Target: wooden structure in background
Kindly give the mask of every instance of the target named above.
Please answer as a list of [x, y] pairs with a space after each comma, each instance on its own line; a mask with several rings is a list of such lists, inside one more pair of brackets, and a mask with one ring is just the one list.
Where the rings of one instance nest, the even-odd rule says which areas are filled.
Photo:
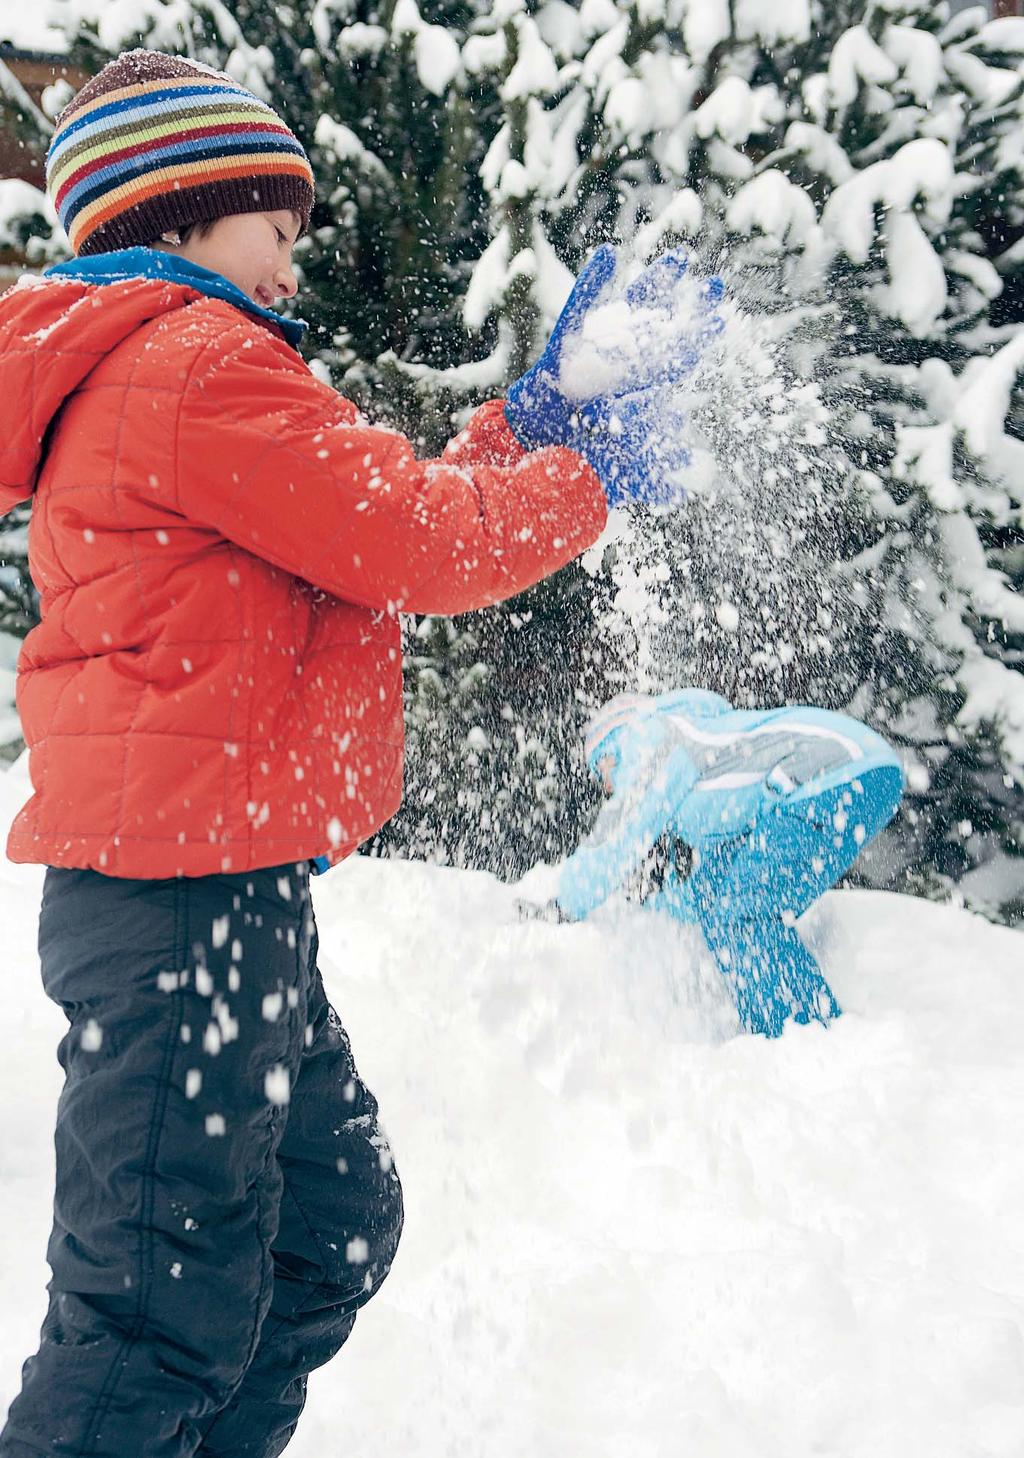
[[[21, 85], [36, 106], [40, 108], [44, 90], [63, 79], [76, 90], [87, 80], [87, 73], [69, 63], [62, 55], [24, 51], [0, 42], [0, 60]], [[17, 179], [31, 184], [41, 189], [45, 187], [44, 163], [45, 149], [27, 145], [10, 131], [0, 126], [0, 179]], [[12, 283], [24, 267], [26, 261], [11, 249], [0, 249], [0, 292]]]

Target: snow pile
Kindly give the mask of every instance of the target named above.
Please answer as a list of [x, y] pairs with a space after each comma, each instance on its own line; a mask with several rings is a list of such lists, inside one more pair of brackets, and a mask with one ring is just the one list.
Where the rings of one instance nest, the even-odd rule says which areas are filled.
[[[289, 1455], [355, 1452], [362, 1458], [605, 1458], [686, 1453], [689, 1458], [907, 1458], [1016, 1457], [1024, 1447], [1024, 1181], [1018, 1149], [1024, 1090], [1018, 1031], [1024, 1018], [1021, 937], [954, 910], [870, 892], [832, 894], [805, 927], [847, 1012], [831, 1030], [792, 1027], [777, 1044], [737, 1035], [734, 1011], [695, 933], [622, 907], [589, 924], [565, 927], [518, 920], [514, 891], [482, 875], [356, 858], [315, 884], [327, 988], [351, 1034], [363, 1073], [379, 1095], [406, 1185], [408, 1225], [395, 1270], [335, 1365], [313, 1379], [307, 1411]], [[48, 1135], [60, 1082], [53, 1052], [63, 1021], [39, 991], [34, 944], [39, 871], [3, 866], [0, 880], [5, 939], [5, 1047], [0, 1069], [5, 1239], [0, 1250], [0, 1386], [8, 1399], [43, 1312], [51, 1171]], [[3, 776], [8, 817], [26, 787]]]

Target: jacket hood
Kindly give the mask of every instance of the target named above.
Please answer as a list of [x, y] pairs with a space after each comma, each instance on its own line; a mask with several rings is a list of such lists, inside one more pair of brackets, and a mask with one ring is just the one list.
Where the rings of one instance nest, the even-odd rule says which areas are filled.
[[140, 248], [57, 266], [42, 279], [28, 277], [0, 298], [0, 514], [30, 498], [35, 488], [49, 430], [64, 403], [106, 355], [147, 322], [195, 302], [197, 294], [220, 298], [279, 327], [293, 345], [304, 327], [260, 309], [221, 276], [153, 250]]

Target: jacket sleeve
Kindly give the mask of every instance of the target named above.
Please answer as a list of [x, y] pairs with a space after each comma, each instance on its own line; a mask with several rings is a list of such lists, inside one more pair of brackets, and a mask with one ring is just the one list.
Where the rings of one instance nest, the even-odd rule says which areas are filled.
[[339, 598], [379, 610], [452, 614], [483, 607], [517, 594], [567, 564], [599, 536], [606, 518], [605, 497], [596, 476], [577, 455], [559, 446], [524, 454], [505, 423], [500, 401], [483, 406], [439, 460], [418, 461], [404, 436], [365, 424], [352, 404], [315, 378], [284, 344], [257, 326], [232, 336], [199, 360], [184, 390], [178, 428], [178, 502], [183, 515], [217, 530], [234, 543]]

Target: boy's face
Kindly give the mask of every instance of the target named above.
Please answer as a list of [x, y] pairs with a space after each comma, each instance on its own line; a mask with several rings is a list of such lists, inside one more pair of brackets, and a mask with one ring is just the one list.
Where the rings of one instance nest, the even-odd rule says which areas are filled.
[[262, 307], [269, 308], [279, 299], [293, 297], [298, 289], [290, 257], [302, 227], [298, 214], [288, 210], [270, 211], [230, 215], [217, 220], [209, 231], [202, 235], [197, 229], [175, 252], [195, 263], [221, 274]]
[[615, 755], [604, 755], [597, 762], [598, 773], [605, 795], [610, 797], [614, 793], [615, 785], [614, 776], [617, 763]]

